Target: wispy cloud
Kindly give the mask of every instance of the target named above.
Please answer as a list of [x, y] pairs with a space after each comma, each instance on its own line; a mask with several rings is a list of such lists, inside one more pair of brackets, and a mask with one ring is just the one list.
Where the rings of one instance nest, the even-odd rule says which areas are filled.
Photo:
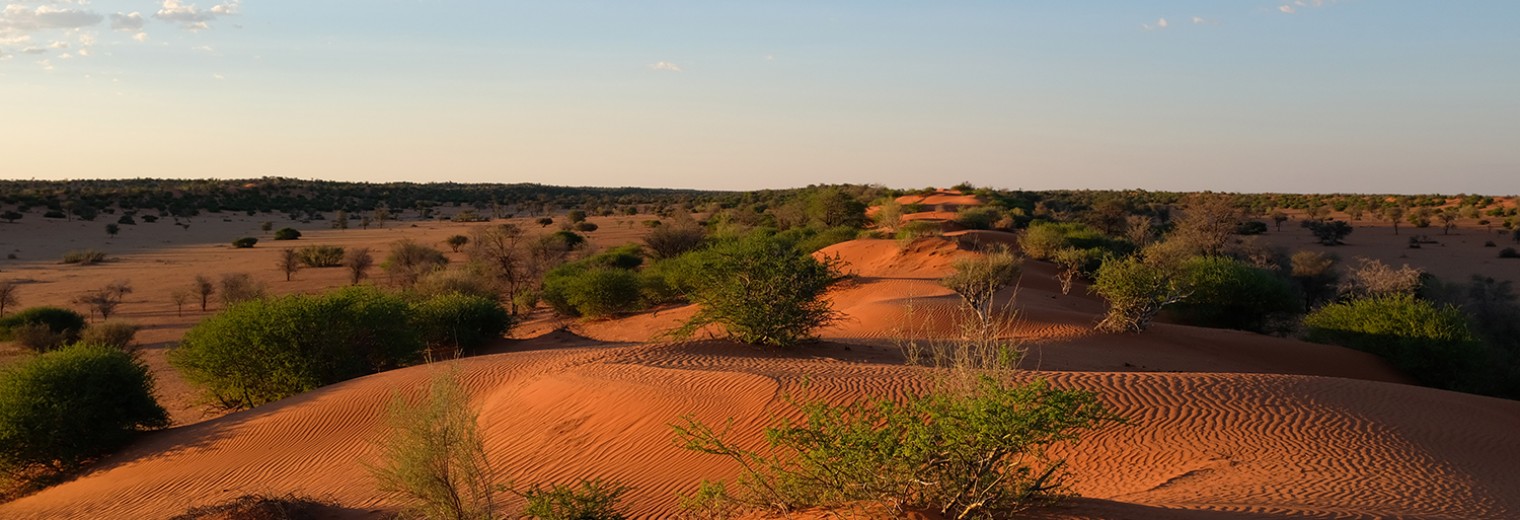
[[1168, 28], [1170, 24], [1166, 18], [1162, 17], [1153, 23], [1149, 24], [1142, 24], [1142, 28], [1147, 31], [1158, 30], [1164, 30]]
[[203, 10], [194, 4], [184, 4], [177, 0], [163, 0], [161, 8], [154, 14], [154, 18], [165, 21], [180, 24], [183, 28], [191, 30], [204, 30], [210, 27], [209, 23], [223, 16], [238, 14], [241, 0], [231, 0]]
[[678, 73], [684, 71], [681, 67], [674, 63], [666, 61], [659, 61], [648, 66], [651, 70], [660, 71], [676, 72]]

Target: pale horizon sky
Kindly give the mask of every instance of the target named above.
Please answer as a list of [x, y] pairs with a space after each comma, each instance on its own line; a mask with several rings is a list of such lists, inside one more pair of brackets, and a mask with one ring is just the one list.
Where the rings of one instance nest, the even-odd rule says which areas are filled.
[[1520, 3], [1499, 0], [1454, 2], [1377, 0], [1012, 2], [1006, 1], [594, 1], [312, 0], [306, 1], [0, 0], [0, 179], [286, 177], [363, 181], [539, 182], [544, 184], [729, 189], [785, 188], [817, 183], [877, 183], [900, 188], [969, 182], [1009, 189], [1143, 189], [1265, 192], [1520, 193]]

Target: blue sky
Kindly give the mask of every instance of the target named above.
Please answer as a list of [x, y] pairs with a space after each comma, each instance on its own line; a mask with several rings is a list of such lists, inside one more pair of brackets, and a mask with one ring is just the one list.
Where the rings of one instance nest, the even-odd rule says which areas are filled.
[[1520, 5], [1506, 1], [1288, 1], [1020, 2], [840, 1], [469, 2], [444, 0], [144, 1], [0, 0], [0, 178], [284, 176], [352, 180], [475, 181], [748, 189], [839, 182], [915, 187], [960, 182], [1008, 188], [1126, 188], [1247, 191], [1466, 192], [1520, 193]]

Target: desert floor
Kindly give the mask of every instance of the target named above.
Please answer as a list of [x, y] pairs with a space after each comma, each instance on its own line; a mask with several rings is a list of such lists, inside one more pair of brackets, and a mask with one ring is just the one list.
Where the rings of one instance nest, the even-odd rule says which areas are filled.
[[[710, 423], [732, 418], [748, 443], [775, 413], [784, 413], [781, 395], [800, 395], [841, 401], [922, 391], [944, 380], [935, 370], [904, 364], [900, 339], [953, 334], [956, 299], [935, 282], [972, 243], [1012, 240], [1006, 233], [974, 232], [917, 241], [858, 240], [824, 250], [845, 260], [858, 278], [832, 296], [847, 319], [823, 331], [823, 343], [780, 353], [708, 338], [673, 343], [662, 336], [693, 310], [672, 307], [616, 320], [563, 325], [543, 316], [529, 321], [485, 355], [366, 376], [248, 411], [227, 414], [205, 404], [165, 361], [164, 352], [206, 313], [189, 304], [180, 316], [168, 296], [197, 274], [250, 273], [276, 293], [318, 291], [347, 283], [341, 269], [306, 269], [288, 283], [274, 265], [279, 248], [319, 244], [373, 248], [380, 258], [389, 243], [406, 237], [434, 245], [477, 224], [394, 221], [382, 229], [333, 230], [275, 220], [275, 228], [291, 225], [306, 233], [298, 242], [276, 242], [257, 230], [266, 217], [196, 218], [188, 230], [163, 221], [128, 227], [108, 240], [101, 221], [86, 223], [30, 219], [0, 226], [0, 249], [18, 258], [0, 261], [0, 278], [21, 280], [23, 305], [66, 305], [75, 295], [119, 279], [135, 287], [119, 317], [143, 325], [144, 357], [158, 377], [160, 397], [176, 426], [150, 435], [70, 481], [0, 506], [2, 518], [160, 518], [248, 493], [313, 495], [343, 505], [343, 517], [376, 518], [395, 508], [396, 500], [376, 490], [364, 467], [393, 395], [417, 396], [432, 375], [455, 365], [480, 412], [489, 457], [504, 479], [523, 484], [566, 482], [585, 477], [612, 478], [634, 487], [626, 503], [637, 518], [674, 516], [676, 493], [693, 490], [701, 479], [733, 478], [739, 468], [726, 460], [680, 450], [668, 425], [687, 413]], [[1089, 329], [1104, 306], [1080, 285], [1069, 295], [1060, 294], [1050, 266], [1030, 263], [1018, 291], [1003, 295], [1018, 312], [1012, 334], [1028, 348], [1021, 377], [1094, 390], [1129, 422], [1107, 427], [1065, 451], [1081, 499], [1039, 514], [1041, 518], [1520, 518], [1520, 444], [1520, 403], [1418, 387], [1373, 356], [1342, 348], [1241, 332], [1162, 324], [1141, 335], [1097, 335]], [[1360, 223], [1346, 245], [1332, 249], [1346, 259], [1363, 256], [1419, 266], [1456, 281], [1472, 274], [1520, 279], [1520, 261], [1498, 260], [1484, 230], [1468, 227], [1444, 237], [1438, 228], [1417, 231], [1441, 242], [1410, 251], [1406, 236]], [[602, 228], [591, 234], [595, 246], [614, 246], [638, 239], [643, 218], [592, 218]], [[117, 259], [94, 267], [57, 265], [63, 251], [88, 247], [106, 250]], [[1292, 222], [1260, 239], [1293, 248], [1314, 248], [1305, 231]], [[234, 250], [226, 242], [241, 235], [262, 237], [254, 249]]]

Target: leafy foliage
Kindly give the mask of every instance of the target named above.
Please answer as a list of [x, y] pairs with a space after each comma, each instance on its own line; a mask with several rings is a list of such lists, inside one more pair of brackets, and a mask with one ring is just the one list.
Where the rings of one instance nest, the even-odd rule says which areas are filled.
[[331, 245], [315, 245], [300, 248], [296, 250], [297, 257], [302, 264], [308, 267], [315, 268], [337, 267], [342, 265], [345, 254], [344, 248]]
[[461, 294], [456, 292], [436, 295], [411, 304], [410, 318], [423, 342], [430, 347], [447, 347], [466, 352], [472, 351], [499, 337], [513, 326], [512, 319], [496, 300], [482, 296]]
[[1173, 306], [1173, 312], [1185, 322], [1198, 325], [1256, 331], [1265, 331], [1268, 325], [1275, 321], [1280, 322], [1299, 313], [1302, 308], [1299, 297], [1287, 281], [1268, 271], [1250, 266], [1241, 261], [1226, 257], [1196, 257], [1183, 263], [1179, 275], [1183, 286], [1190, 288], [1190, 294], [1182, 301]]
[[1477, 346], [1466, 317], [1460, 309], [1449, 305], [1442, 306], [1407, 295], [1383, 295], [1360, 298], [1325, 306], [1305, 317], [1306, 337], [1312, 341], [1336, 344], [1372, 353], [1386, 358], [1397, 367], [1423, 383], [1448, 388], [1461, 387], [1463, 375], [1470, 373], [1477, 358]]
[[423, 345], [409, 316], [409, 306], [401, 297], [372, 288], [351, 287], [320, 295], [292, 295], [237, 304], [188, 330], [180, 346], [169, 353], [169, 362], [225, 406], [237, 408], [256, 406], [340, 381], [418, 361]]
[[1108, 301], [1108, 312], [1097, 328], [1112, 332], [1140, 332], [1148, 328], [1155, 317], [1164, 307], [1183, 301], [1190, 291], [1184, 282], [1163, 269], [1149, 265], [1135, 257], [1106, 261], [1098, 271], [1095, 282], [1090, 289]]
[[406, 517], [424, 520], [495, 520], [498, 514], [495, 475], [486, 458], [478, 423], [478, 411], [470, 407], [467, 395], [457, 379], [457, 373], [438, 376], [430, 384], [427, 396], [419, 402], [410, 403], [398, 396], [391, 403], [387, 430], [378, 443], [380, 459], [368, 468], [382, 490], [401, 494], [407, 498]]
[[29, 308], [8, 316], [0, 317], [0, 339], [17, 341], [33, 351], [41, 352], [55, 349], [78, 339], [86, 324], [85, 316], [65, 308], [42, 306]]
[[274, 236], [274, 240], [296, 240], [303, 236], [301, 232], [295, 229], [287, 227], [275, 231]]
[[679, 441], [689, 450], [732, 458], [744, 469], [732, 494], [726, 486], [704, 483], [702, 500], [686, 499], [688, 506], [720, 506], [725, 500], [783, 514], [805, 508], [834, 506], [857, 502], [882, 503], [899, 515], [910, 509], [932, 509], [953, 518], [1006, 518], [1017, 511], [1060, 498], [1065, 483], [1064, 460], [1051, 460], [1046, 449], [1058, 443], [1076, 441], [1084, 431], [1118, 419], [1089, 391], [1052, 389], [1043, 379], [1024, 385], [1013, 385], [984, 377], [972, 390], [944, 391], [909, 397], [903, 403], [887, 400], [862, 401], [841, 405], [818, 402], [798, 404], [803, 420], [783, 419], [763, 432], [768, 446], [756, 452], [731, 443], [728, 429], [719, 431], [688, 416], [674, 427]]
[[122, 446], [140, 431], [168, 426], [168, 415], [153, 398], [153, 379], [148, 369], [141, 361], [119, 349], [95, 345], [77, 344], [23, 361], [0, 372], [0, 470], [18, 472], [32, 468], [44, 468], [57, 472], [74, 468], [89, 459], [109, 452]]
[[625, 486], [600, 480], [583, 480], [577, 486], [553, 485], [548, 488], [536, 487], [525, 491], [515, 492], [527, 502], [521, 517], [542, 520], [621, 520], [627, 517], [617, 510], [623, 495], [632, 489]]
[[754, 233], [746, 237], [729, 241], [693, 254], [690, 260], [692, 273], [690, 300], [700, 306], [699, 313], [674, 333], [679, 336], [688, 335], [709, 324], [719, 325], [733, 338], [746, 343], [775, 346], [791, 346], [811, 338], [814, 330], [837, 320], [839, 316], [825, 297], [826, 292], [843, 279], [837, 258], [818, 259], [799, 251], [791, 244], [765, 233]]

